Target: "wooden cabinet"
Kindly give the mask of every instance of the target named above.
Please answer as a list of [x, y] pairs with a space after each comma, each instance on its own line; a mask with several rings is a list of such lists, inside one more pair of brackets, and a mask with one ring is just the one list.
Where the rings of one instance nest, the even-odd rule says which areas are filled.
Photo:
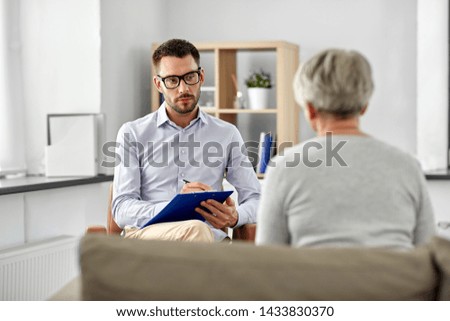
[[[261, 41], [256, 42], [206, 42], [194, 43], [200, 53], [202, 62], [204, 53], [213, 54], [214, 66], [214, 107], [201, 107], [204, 111], [226, 121], [237, 124], [237, 117], [242, 114], [257, 115], [273, 115], [276, 119], [276, 129], [277, 151], [280, 152], [286, 145], [298, 143], [299, 129], [299, 109], [295, 102], [292, 87], [293, 78], [298, 66], [299, 58], [299, 47], [294, 44], [282, 41]], [[275, 75], [272, 75], [275, 85], [275, 107], [268, 109], [255, 110], [245, 109], [236, 109], [234, 104], [237, 91], [236, 85], [233, 80], [233, 75], [237, 75], [238, 63], [237, 58], [240, 52], [250, 53], [267, 52], [275, 56]], [[159, 92], [152, 85], [152, 112], [160, 106]], [[159, 44], [153, 44], [154, 50]], [[209, 70], [205, 70], [207, 77]], [[241, 92], [247, 88], [240, 88]]]

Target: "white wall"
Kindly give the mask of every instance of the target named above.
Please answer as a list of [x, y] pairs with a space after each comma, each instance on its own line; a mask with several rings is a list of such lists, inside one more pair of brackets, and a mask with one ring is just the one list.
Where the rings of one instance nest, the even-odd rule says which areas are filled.
[[106, 114], [106, 141], [115, 140], [118, 129], [122, 123], [142, 116], [150, 111], [150, 70], [151, 42], [164, 40], [165, 34], [163, 25], [166, 10], [164, 1], [135, 0], [131, 2], [122, 0], [49, 0], [29, 1], [21, 0], [21, 32], [23, 48], [24, 95], [26, 110], [25, 118], [28, 172], [32, 174], [44, 174], [44, 147], [46, 143], [46, 114], [51, 113], [96, 113], [101, 112]]
[[100, 183], [53, 189], [0, 196], [0, 236], [0, 249], [12, 247], [26, 243], [39, 241], [63, 235], [82, 236], [89, 225], [101, 225], [106, 226], [110, 182]]
[[449, 108], [448, 101], [449, 58], [448, 49], [449, 30], [448, 1], [436, 0], [418, 0], [418, 15], [417, 78], [418, 89], [417, 96], [417, 120], [418, 154], [422, 162], [423, 167], [430, 170], [446, 168], [448, 163], [448, 112]]
[[[448, 156], [448, 115], [449, 107], [448, 102], [449, 52], [448, 44], [449, 12], [448, 1], [436, 0], [418, 0], [418, 35], [417, 52], [418, 56], [417, 63], [417, 121], [418, 155], [425, 169], [446, 168]], [[432, 180], [427, 183], [437, 222], [450, 222], [450, 181]], [[450, 238], [450, 230], [438, 229], [439, 233], [443, 236]]]
[[93, 225], [101, 225], [106, 226], [110, 182], [99, 183], [24, 193], [25, 223], [25, 242], [34, 242], [62, 235], [81, 236], [85, 233], [86, 227]]
[[51, 113], [72, 113], [83, 112], [96, 113], [100, 112], [100, 37], [99, 0], [41, 0], [37, 1], [21, 1], [21, 30], [23, 69], [23, 83], [25, 110], [25, 123], [27, 152], [26, 156], [28, 172], [33, 174], [44, 173], [44, 147], [46, 143], [46, 114]]
[[150, 86], [152, 86], [151, 73], [151, 44], [155, 41], [161, 41], [165, 39], [166, 9], [166, 2], [161, 0], [156, 1], [140, 0], [127, 1], [121, 0], [101, 0], [101, 109], [107, 116], [106, 141], [115, 141], [118, 130], [123, 123], [140, 117], [150, 112]]
[[[436, 222], [443, 222], [450, 223], [450, 203], [449, 199], [450, 185], [450, 180], [432, 180], [427, 182], [429, 192], [434, 211], [435, 217]], [[440, 235], [450, 239], [450, 229], [437, 228]]]
[[0, 196], [0, 219], [2, 223], [0, 226], [0, 249], [25, 244], [25, 220], [24, 197], [22, 193], [20, 194], [16, 194]]
[[[416, 63], [417, 1], [405, 0], [339, 0], [322, 0], [318, 1], [302, 0], [286, 0], [282, 1], [264, 0], [231, 0], [225, 1], [191, 0], [188, 6], [179, 7], [184, 1], [168, 0], [169, 19], [168, 37], [180, 37], [195, 41], [248, 40], [286, 40], [300, 45], [300, 61], [307, 59], [320, 50], [330, 47], [352, 48], [360, 51], [367, 56], [374, 70], [375, 92], [367, 114], [363, 117], [362, 126], [364, 130], [383, 140], [388, 141], [400, 148], [412, 153], [416, 153]], [[301, 116], [301, 141], [312, 136], [311, 132]], [[197, 17], [186, 24], [186, 17]]]

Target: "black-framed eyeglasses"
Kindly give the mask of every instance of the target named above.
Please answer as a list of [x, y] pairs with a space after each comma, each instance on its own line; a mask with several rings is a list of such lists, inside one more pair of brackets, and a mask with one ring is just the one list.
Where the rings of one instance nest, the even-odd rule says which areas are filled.
[[194, 85], [198, 83], [199, 83], [200, 79], [201, 67], [198, 67], [198, 70], [189, 72], [181, 76], [173, 75], [168, 76], [166, 77], [162, 77], [158, 75], [157, 74], [158, 79], [162, 81], [167, 89], [174, 89], [178, 87], [182, 79], [187, 85]]

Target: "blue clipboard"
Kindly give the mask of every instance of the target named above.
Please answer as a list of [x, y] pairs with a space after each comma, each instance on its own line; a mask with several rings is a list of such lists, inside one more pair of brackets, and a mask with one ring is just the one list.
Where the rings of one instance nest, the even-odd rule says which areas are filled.
[[200, 192], [177, 194], [163, 210], [141, 227], [143, 228], [152, 224], [170, 222], [189, 220], [195, 219], [205, 221], [205, 218], [195, 211], [195, 207], [201, 207], [200, 203], [209, 199], [213, 199], [221, 203], [223, 203], [234, 191], [206, 191], [204, 192]]

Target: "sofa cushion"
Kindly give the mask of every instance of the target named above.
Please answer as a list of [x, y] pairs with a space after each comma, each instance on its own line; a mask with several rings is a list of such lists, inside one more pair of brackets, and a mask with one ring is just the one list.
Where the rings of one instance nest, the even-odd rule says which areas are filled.
[[431, 243], [431, 247], [433, 255], [433, 258], [439, 272], [441, 278], [440, 283], [440, 287], [438, 293], [438, 300], [442, 300], [449, 301], [450, 299], [450, 241], [445, 239], [435, 237]]
[[321, 249], [257, 246], [246, 243], [236, 244], [208, 244], [136, 240], [96, 234], [84, 236], [80, 245], [80, 254], [82, 277], [82, 295], [84, 300], [411, 300], [434, 299], [437, 291], [437, 276], [428, 248], [422, 248], [406, 252], [397, 252], [375, 249]]

